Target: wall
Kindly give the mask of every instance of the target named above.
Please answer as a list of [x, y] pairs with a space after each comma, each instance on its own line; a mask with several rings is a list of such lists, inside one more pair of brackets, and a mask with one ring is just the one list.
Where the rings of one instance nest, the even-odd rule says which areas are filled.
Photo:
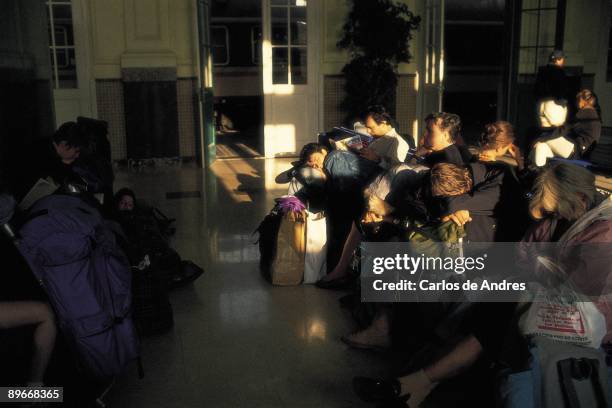
[[[342, 70], [343, 66], [351, 59], [347, 51], [339, 49], [336, 45], [342, 34], [342, 27], [349, 9], [349, 0], [324, 0], [322, 13], [323, 15], [321, 41], [321, 69], [323, 77], [322, 90], [324, 108], [323, 123], [326, 129], [342, 124], [344, 113], [339, 109], [339, 104], [344, 96]], [[416, 32], [414, 37], [410, 44], [410, 49], [413, 56], [412, 63], [399, 65], [398, 70], [400, 77], [398, 82], [397, 95], [396, 119], [399, 123], [401, 132], [413, 134], [417, 127], [415, 123], [417, 98], [414, 83], [417, 67], [416, 62], [420, 55], [417, 45], [420, 40], [420, 32]], [[411, 11], [418, 15], [418, 0], [404, 0], [400, 2], [408, 5]]]
[[196, 106], [197, 86], [197, 30], [195, 1], [189, 0], [86, 0], [86, 10], [90, 21], [92, 73], [96, 83], [96, 99], [98, 107], [98, 117], [109, 122], [109, 136], [113, 150], [113, 160], [127, 159], [126, 134], [130, 131], [126, 126], [124, 103], [126, 78], [142, 82], [145, 90], [162, 80], [174, 82], [176, 86], [176, 113], [179, 124], [169, 131], [171, 137], [176, 137], [179, 144], [179, 155], [183, 157], [195, 157], [195, 142], [198, 115]]
[[23, 157], [20, 153], [27, 152], [26, 146], [38, 139], [49, 137], [55, 129], [51, 77], [51, 69], [49, 61], [48, 38], [44, 0], [3, 0], [0, 10], [0, 130], [0, 173], [16, 165], [24, 165], [18, 161]]

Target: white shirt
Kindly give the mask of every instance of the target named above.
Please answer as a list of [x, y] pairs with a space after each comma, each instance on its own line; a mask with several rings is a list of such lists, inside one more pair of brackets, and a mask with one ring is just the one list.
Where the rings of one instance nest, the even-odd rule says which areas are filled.
[[388, 169], [393, 166], [404, 162], [409, 150], [409, 144], [398, 134], [394, 128], [391, 128], [384, 136], [378, 137], [367, 147], [371, 148], [381, 159], [379, 165], [385, 169]]

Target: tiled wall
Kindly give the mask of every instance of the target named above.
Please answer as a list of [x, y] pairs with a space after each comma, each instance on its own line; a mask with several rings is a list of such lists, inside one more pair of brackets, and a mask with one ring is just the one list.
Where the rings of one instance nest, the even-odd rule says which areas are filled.
[[198, 109], [197, 90], [197, 78], [177, 79], [177, 97], [180, 153], [181, 157], [195, 157], [196, 147], [196, 141], [199, 117]]
[[98, 116], [99, 120], [104, 120], [108, 122], [108, 136], [111, 146], [112, 160], [121, 160], [126, 159], [127, 153], [125, 135], [125, 123], [123, 85], [120, 80], [96, 80], [96, 93]]
[[[414, 85], [415, 75], [399, 75], [396, 100], [396, 114], [395, 118], [398, 122], [402, 134], [413, 134], [413, 122], [416, 117], [416, 93]], [[340, 108], [340, 104], [344, 95], [344, 78], [340, 75], [327, 75], [324, 79], [324, 127], [329, 130], [333, 127], [343, 123], [346, 114]]]
[[417, 94], [415, 88], [416, 75], [399, 75], [396, 98], [396, 120], [397, 120], [402, 134], [408, 134], [413, 135], [413, 123], [416, 118]]
[[[96, 80], [96, 96], [98, 108], [98, 118], [109, 122], [109, 138], [113, 160], [123, 160], [127, 159], [123, 83], [118, 79], [110, 80]], [[195, 143], [198, 115], [196, 94], [197, 90], [197, 80], [193, 78], [179, 78], [177, 82], [177, 99], [180, 157], [195, 157]]]

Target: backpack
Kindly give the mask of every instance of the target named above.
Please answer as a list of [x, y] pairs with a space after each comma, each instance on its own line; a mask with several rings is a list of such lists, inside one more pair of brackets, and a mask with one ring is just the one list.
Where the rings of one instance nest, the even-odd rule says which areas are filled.
[[58, 325], [76, 355], [82, 369], [88, 374], [98, 379], [108, 379], [123, 372], [129, 363], [139, 358], [139, 342], [131, 316], [132, 306], [130, 264], [116, 242], [115, 235], [96, 209], [88, 205], [78, 197], [63, 195], [51, 195], [40, 200], [32, 206], [28, 217], [19, 232], [17, 247], [46, 292], [56, 315]]

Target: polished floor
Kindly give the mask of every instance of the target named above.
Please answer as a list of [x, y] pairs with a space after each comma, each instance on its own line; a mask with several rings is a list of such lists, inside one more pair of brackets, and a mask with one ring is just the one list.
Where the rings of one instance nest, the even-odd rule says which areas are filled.
[[273, 199], [286, 191], [286, 186], [275, 184], [274, 177], [290, 165], [287, 159], [239, 159], [217, 161], [206, 175], [194, 166], [179, 165], [153, 169], [117, 171], [116, 187], [128, 186], [135, 190], [139, 198], [146, 200], [178, 220], [174, 245], [185, 259], [190, 259], [206, 268], [205, 274], [191, 286], [172, 292], [171, 297], [175, 318], [175, 328], [169, 333], [143, 340], [142, 348], [145, 378], [139, 381], [135, 368], [118, 380], [106, 399], [109, 407], [215, 407], [367, 407], [357, 399], [351, 391], [351, 377], [361, 374], [384, 375], [387, 365], [380, 355], [348, 349], [338, 338], [354, 329], [350, 317], [341, 310], [337, 300], [342, 294], [318, 289], [312, 286], [273, 287], [262, 279], [258, 271], [258, 252], [253, 231], [272, 205]]

